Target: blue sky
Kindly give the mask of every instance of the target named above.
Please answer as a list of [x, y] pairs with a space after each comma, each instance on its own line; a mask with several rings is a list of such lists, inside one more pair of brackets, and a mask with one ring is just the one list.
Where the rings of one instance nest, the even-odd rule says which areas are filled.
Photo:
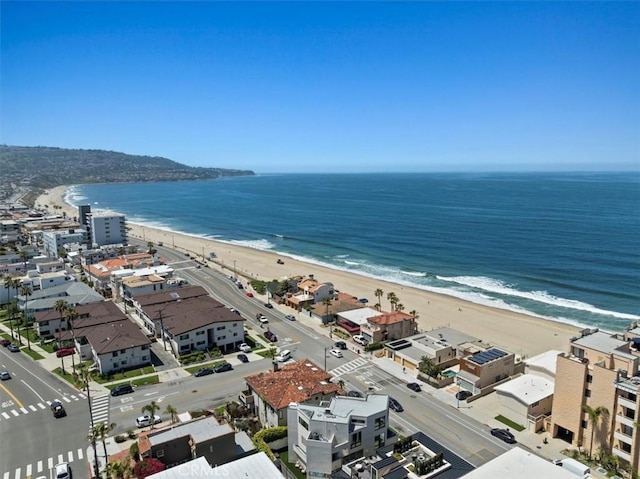
[[640, 2], [493, 2], [353, 3], [87, 2], [1, 2], [0, 59], [0, 143], [102, 149], [166, 157], [188, 165], [251, 169], [259, 173], [299, 172], [640, 170]]

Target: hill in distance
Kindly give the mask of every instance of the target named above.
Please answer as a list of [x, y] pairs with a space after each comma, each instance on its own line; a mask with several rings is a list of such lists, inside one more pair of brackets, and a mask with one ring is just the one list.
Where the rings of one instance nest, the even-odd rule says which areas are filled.
[[0, 145], [0, 180], [6, 181], [38, 189], [44, 189], [62, 185], [96, 183], [170, 181], [212, 179], [231, 176], [250, 176], [256, 174], [252, 171], [215, 168], [193, 167], [181, 164], [166, 158], [134, 155], [104, 150], [69, 149], [52, 147], [32, 147]]

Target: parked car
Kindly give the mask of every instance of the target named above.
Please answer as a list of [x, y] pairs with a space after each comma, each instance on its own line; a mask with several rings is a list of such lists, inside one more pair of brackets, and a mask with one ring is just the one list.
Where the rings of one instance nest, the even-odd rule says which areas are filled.
[[118, 385], [112, 390], [111, 391], [111, 396], [117, 396], [125, 394], [133, 393], [133, 387], [130, 385]]
[[233, 369], [231, 364], [229, 363], [224, 363], [220, 365], [219, 365], [214, 368], [215, 373], [221, 373], [223, 372], [230, 371]]
[[494, 428], [490, 430], [490, 434], [502, 440], [507, 443], [512, 444], [518, 443], [517, 442], [513, 434], [509, 430], [505, 429], [498, 428]]
[[66, 412], [62, 404], [58, 401], [53, 401], [50, 406], [50, 408], [52, 412], [54, 417], [57, 418], [65, 417], [66, 416]]
[[269, 309], [273, 309], [273, 305], [270, 303], [265, 303], [264, 306]]
[[332, 349], [328, 352], [330, 352], [330, 354], [337, 358], [342, 358], [343, 356], [342, 351], [339, 349]]
[[72, 479], [72, 475], [71, 468], [69, 464], [65, 462], [66, 463], [60, 463], [56, 465], [55, 466], [55, 479]]
[[56, 357], [60, 358], [75, 354], [75, 349], [73, 348], [61, 348], [63, 349], [58, 349], [56, 352]]
[[252, 350], [252, 349], [249, 345], [245, 343], [241, 343], [239, 347], [239, 350], [245, 353], [253, 351]]
[[460, 390], [462, 391], [458, 391], [455, 396], [457, 400], [465, 400], [473, 395], [474, 394], [470, 391], [466, 390]]
[[397, 400], [392, 397], [389, 397], [389, 408], [396, 412], [403, 412], [404, 410], [402, 406]]
[[286, 316], [285, 314], [285, 318], [290, 321], [296, 321], [296, 320], [295, 316], [291, 314], [287, 314]]
[[252, 298], [254, 297], [253, 293], [251, 292], [247, 292], [246, 295], [247, 297]]
[[6, 347], [10, 345], [11, 343], [11, 341], [7, 339], [1, 338], [0, 339], [0, 345], [4, 347]]
[[265, 338], [272, 342], [277, 342], [277, 337], [274, 333], [270, 331], [266, 331], [264, 334]]
[[18, 352], [20, 351], [20, 347], [17, 344], [13, 343], [6, 348], [11, 352]]
[[338, 341], [334, 343], [335, 348], [342, 349], [340, 350], [345, 350], [347, 349], [347, 345], [346, 342], [342, 341]]
[[368, 303], [368, 299], [366, 298], [359, 298], [358, 301], [363, 304], [367, 304]]
[[269, 322], [267, 317], [264, 315], [260, 315], [258, 318], [259, 322], [263, 324], [267, 324]]
[[157, 415], [151, 416], [147, 414], [137, 417], [136, 420], [136, 425], [140, 428], [149, 426], [153, 424], [158, 424], [162, 422], [161, 418]]
[[360, 392], [355, 390], [352, 390], [347, 393], [347, 396], [351, 397], [362, 398], [365, 396]]
[[11, 379], [10, 373], [8, 371], [4, 370], [3, 370], [1, 371], [0, 372], [0, 380], [4, 381], [7, 380]]
[[354, 335], [353, 338], [353, 340], [357, 343], [362, 345], [365, 346], [369, 343], [363, 335]]
[[243, 353], [239, 354], [238, 353], [237, 357], [241, 362], [245, 363], [249, 362], [249, 360], [246, 354], [241, 354]]
[[195, 378], [196, 377], [200, 377], [212, 374], [214, 373], [214, 370], [212, 368], [204, 367], [205, 368], [201, 368], [194, 373]]
[[419, 383], [415, 382], [411, 382], [407, 384], [407, 387], [415, 392], [421, 392], [421, 387]]

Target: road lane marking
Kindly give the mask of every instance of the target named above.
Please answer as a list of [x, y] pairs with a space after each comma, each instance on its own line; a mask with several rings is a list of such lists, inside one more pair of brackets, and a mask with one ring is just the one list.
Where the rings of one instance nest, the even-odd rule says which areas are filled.
[[43, 461], [41, 460], [37, 462], [37, 473], [38, 473], [42, 472], [43, 468]]
[[64, 462], [64, 458], [63, 454], [58, 454], [58, 464], [62, 463]]
[[23, 380], [20, 381], [26, 386], [42, 401], [45, 399], [37, 393], [32, 387]]
[[42, 409], [46, 409], [46, 406], [44, 404], [40, 403], [38, 403], [38, 406]]
[[21, 468], [17, 468], [15, 471], [15, 479], [20, 479], [21, 472]]
[[83, 458], [83, 451], [80, 447], [77, 451], [77, 454], [78, 460], [82, 460]]
[[9, 479], [10, 475], [10, 472], [5, 472], [3, 476], [3, 479]]
[[2, 412], [2, 416], [6, 419], [9, 419], [10, 418], [9, 414], [5, 413], [7, 412]]
[[53, 467], [53, 459], [51, 456], [49, 459], [48, 457], [47, 465], [49, 470], [51, 470]]
[[11, 409], [11, 413], [16, 417], [19, 416], [19, 412], [14, 409], [12, 411]]
[[31, 405], [29, 405], [29, 409], [30, 409], [34, 412], [38, 411], [37, 410], [37, 408], [35, 406]]
[[65, 402], [69, 403], [72, 401], [65, 396], [62, 396], [62, 398]]
[[30, 477], [32, 474], [32, 465], [30, 464], [26, 466], [26, 470], [25, 473], [26, 477]]
[[24, 414], [28, 414], [29, 412], [25, 407], [21, 407], [20, 409]]
[[9, 391], [4, 385], [0, 384], [0, 389], [4, 390], [18, 406], [22, 408], [23, 406], [23, 404], [18, 400], [16, 396]]
[[68, 461], [69, 463], [73, 462], [73, 451], [68, 451]]

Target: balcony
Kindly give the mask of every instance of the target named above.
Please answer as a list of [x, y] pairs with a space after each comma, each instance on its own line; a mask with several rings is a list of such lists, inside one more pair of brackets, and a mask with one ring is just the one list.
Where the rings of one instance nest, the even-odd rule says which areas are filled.
[[618, 439], [618, 440], [627, 444], [631, 444], [632, 442], [632, 436], [626, 434], [621, 431], [615, 431], [614, 434], [614, 438]]
[[627, 417], [617, 413], [616, 418], [616, 422], [626, 425], [630, 427], [634, 427], [634, 423], [635, 423], [634, 419], [630, 418]]
[[630, 463], [631, 461], [631, 455], [628, 453], [616, 447], [612, 447], [612, 453], [616, 456], [617, 456], [626, 461]]
[[619, 405], [635, 411], [637, 407], [635, 401], [632, 401], [622, 396], [618, 396], [618, 403]]

